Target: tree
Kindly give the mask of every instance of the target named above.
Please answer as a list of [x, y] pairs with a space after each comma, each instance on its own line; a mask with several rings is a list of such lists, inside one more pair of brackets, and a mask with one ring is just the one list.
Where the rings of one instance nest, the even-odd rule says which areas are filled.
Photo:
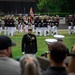
[[61, 8], [62, 10], [60, 11], [64, 12], [68, 12], [73, 13], [75, 12], [75, 0], [67, 0], [63, 1], [63, 2], [61, 6], [63, 6]]
[[53, 11], [57, 12], [61, 10], [60, 7], [60, 0], [38, 0], [38, 2], [37, 6], [39, 10], [43, 10], [43, 12], [55, 12]]
[[75, 11], [75, 0], [38, 0], [38, 4], [37, 5], [38, 9], [42, 12], [67, 12], [74, 13]]

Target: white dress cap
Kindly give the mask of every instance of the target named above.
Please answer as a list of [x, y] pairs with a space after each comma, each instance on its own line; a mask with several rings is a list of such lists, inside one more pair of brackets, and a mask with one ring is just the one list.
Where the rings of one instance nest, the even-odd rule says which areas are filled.
[[62, 39], [66, 36], [60, 35], [55, 35], [53, 36], [57, 39]]
[[46, 44], [51, 44], [57, 42], [57, 40], [55, 39], [46, 39], [44, 40], [48, 43]]

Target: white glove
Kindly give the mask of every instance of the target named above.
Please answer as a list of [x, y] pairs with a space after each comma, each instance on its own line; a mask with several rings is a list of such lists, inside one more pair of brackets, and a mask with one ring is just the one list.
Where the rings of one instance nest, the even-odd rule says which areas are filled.
[[25, 52], [22, 52], [22, 54], [25, 54]]

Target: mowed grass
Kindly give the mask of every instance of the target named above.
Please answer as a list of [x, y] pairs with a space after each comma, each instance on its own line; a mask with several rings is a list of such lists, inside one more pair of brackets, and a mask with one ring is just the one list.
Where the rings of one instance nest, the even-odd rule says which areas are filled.
[[[12, 38], [10, 35], [10, 37], [12, 40], [13, 41], [17, 44], [16, 46], [12, 47], [13, 58], [15, 59], [16, 58], [19, 56], [23, 56], [23, 55], [21, 51], [21, 44], [22, 38], [25, 33], [26, 32], [18, 33], [17, 30]], [[47, 45], [45, 41], [45, 39], [52, 38], [52, 39], [55, 38], [51, 35], [45, 37], [43, 36], [37, 36], [37, 43], [38, 51], [36, 55], [39, 56], [43, 53], [47, 51], [48, 49]], [[69, 49], [70, 52], [71, 48], [75, 43], [75, 34], [73, 34], [69, 35], [67, 30], [58, 30], [58, 34], [61, 34], [65, 36], [64, 40], [63, 38], [63, 42]], [[3, 36], [3, 33], [2, 34]]]

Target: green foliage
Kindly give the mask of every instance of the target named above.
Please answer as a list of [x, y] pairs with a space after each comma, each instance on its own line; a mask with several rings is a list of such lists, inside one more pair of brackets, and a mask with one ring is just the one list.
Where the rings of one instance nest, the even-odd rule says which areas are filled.
[[59, 5], [60, 7], [60, 5], [58, 1], [59, 0], [38, 0], [39, 4], [38, 2], [37, 6], [39, 10], [43, 10], [45, 12], [52, 12], [57, 11], [55, 12], [60, 11]]
[[52, 12], [64, 12], [75, 13], [75, 3], [74, 5], [75, 1], [75, 0], [38, 0], [38, 2], [37, 6], [41, 13], [42, 12], [47, 12], [45, 13]]

